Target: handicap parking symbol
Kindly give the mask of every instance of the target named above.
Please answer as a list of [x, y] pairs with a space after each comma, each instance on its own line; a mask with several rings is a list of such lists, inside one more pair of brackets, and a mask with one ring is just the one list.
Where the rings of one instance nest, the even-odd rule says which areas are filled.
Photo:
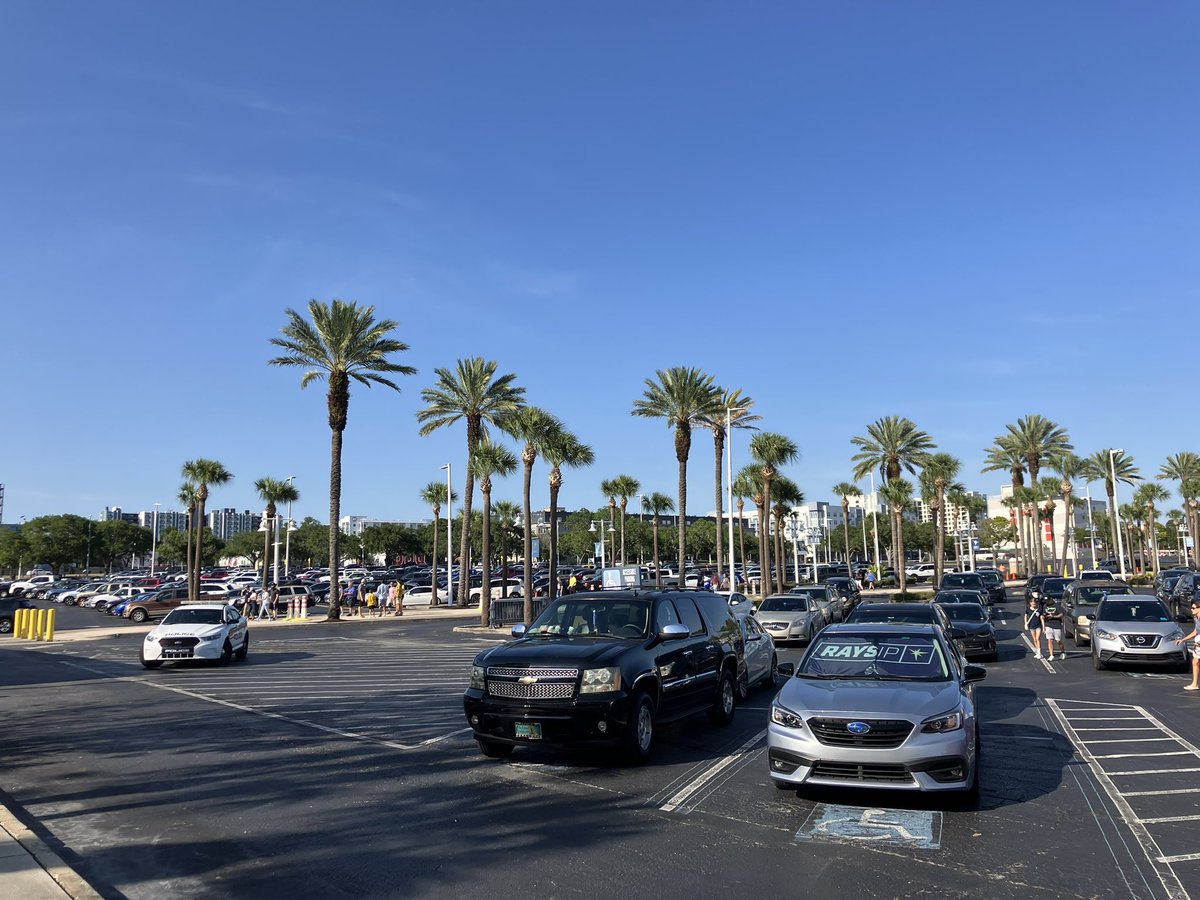
[[855, 807], [826, 804], [818, 804], [795, 835], [795, 841], [859, 842], [902, 846], [918, 849], [939, 849], [942, 826], [942, 813], [935, 811], [898, 810], [874, 807]]

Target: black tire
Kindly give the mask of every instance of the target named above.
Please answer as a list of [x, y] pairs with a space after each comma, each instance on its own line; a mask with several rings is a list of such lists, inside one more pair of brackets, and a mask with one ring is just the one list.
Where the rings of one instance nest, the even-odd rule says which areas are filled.
[[977, 723], [975, 729], [976, 750], [975, 763], [971, 783], [962, 793], [962, 797], [965, 803], [971, 805], [977, 805], [980, 797], [980, 779], [979, 774], [981, 765], [983, 750]]
[[724, 727], [732, 723], [736, 707], [736, 692], [733, 678], [726, 669], [722, 671], [719, 679], [713, 704], [708, 713], [710, 721], [715, 725]]
[[649, 759], [654, 749], [655, 710], [653, 700], [643, 691], [637, 691], [634, 695], [630, 708], [631, 712], [623, 739], [623, 754], [628, 762], [640, 765]]
[[147, 669], [158, 669], [162, 664], [162, 660], [149, 660], [145, 659], [143, 654], [139, 652], [139, 658], [142, 666]]
[[236, 653], [236, 658], [241, 661], [243, 661], [247, 659], [249, 644], [249, 636], [247, 632], [244, 638], [242, 646]]
[[227, 637], [223, 645], [219, 663], [226, 665], [230, 663], [233, 657], [234, 651]]
[[777, 654], [772, 654], [771, 663], [769, 671], [763, 679], [761, 683], [764, 687], [774, 687], [775, 683], [776, 671], [778, 663]]
[[13, 630], [13, 619], [9, 618], [0, 618], [0, 634], [10, 634]]
[[1108, 667], [1106, 663], [1102, 661], [1097, 650], [1093, 648], [1092, 658], [1094, 667], [1096, 670], [1101, 671], [1106, 670]]
[[491, 759], [505, 759], [511, 756], [514, 749], [513, 745], [490, 741], [480, 738], [476, 738], [477, 745], [484, 756]]
[[136, 624], [144, 623], [148, 618], [148, 612], [143, 609], [139, 608], [132, 611], [129, 617], [131, 621]]
[[743, 701], [747, 699], [749, 695], [751, 687], [749, 683], [748, 675], [739, 675], [737, 682], [737, 697], [738, 701]]

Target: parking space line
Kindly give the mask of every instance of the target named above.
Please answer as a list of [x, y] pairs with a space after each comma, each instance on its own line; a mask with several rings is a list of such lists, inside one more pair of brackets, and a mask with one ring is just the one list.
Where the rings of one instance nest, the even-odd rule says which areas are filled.
[[1027, 633], [1023, 632], [1021, 636], [1023, 641], [1030, 651], [1035, 653], [1034, 660], [1041, 663], [1050, 674], [1058, 674], [1050, 661], [1037, 655], [1038, 651], [1033, 645]]
[[1172, 789], [1156, 790], [1122, 791], [1126, 797], [1140, 796], [1161, 796], [1178, 795], [1182, 793], [1181, 789], [1177, 788]]
[[1139, 820], [1144, 824], [1152, 824], [1171, 823], [1191, 821], [1200, 821], [1200, 815], [1186, 815], [1182, 816], [1175, 816], [1144, 818]]
[[680, 808], [704, 786], [726, 768], [738, 761], [741, 756], [765, 738], [768, 729], [764, 728], [731, 753], [722, 758], [704, 770], [658, 808], [663, 811], [670, 812]]
[[1200, 768], [1178, 768], [1176, 769], [1158, 769], [1110, 772], [1104, 773], [1111, 776], [1136, 776], [1143, 775], [1174, 774], [1191, 773], [1200, 772]]
[[1093, 744], [1131, 743], [1170, 742], [1174, 742], [1174, 739], [1169, 737], [1153, 738], [1144, 738], [1132, 737], [1134, 738], [1110, 739], [1086, 739], [1082, 743]]
[[1185, 750], [1181, 751], [1152, 752], [1146, 753], [1123, 753], [1099, 755], [1095, 756], [1096, 759], [1111, 759], [1132, 758], [1153, 757], [1176, 756], [1190, 756], [1194, 755], [1190, 751]]
[[1160, 857], [1158, 861], [1169, 864], [1173, 863], [1200, 860], [1200, 853], [1184, 854]]

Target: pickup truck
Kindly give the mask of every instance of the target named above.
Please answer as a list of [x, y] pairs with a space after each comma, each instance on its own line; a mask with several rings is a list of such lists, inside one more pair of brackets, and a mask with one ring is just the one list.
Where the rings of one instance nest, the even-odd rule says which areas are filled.
[[54, 583], [57, 579], [53, 574], [39, 574], [24, 580], [15, 581], [11, 583], [8, 590], [8, 594], [14, 597], [19, 597], [23, 596], [27, 593]]

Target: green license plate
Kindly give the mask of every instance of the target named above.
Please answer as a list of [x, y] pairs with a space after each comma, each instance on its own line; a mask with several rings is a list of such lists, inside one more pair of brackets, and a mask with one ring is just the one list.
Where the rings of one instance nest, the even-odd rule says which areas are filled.
[[535, 740], [542, 740], [542, 727], [540, 723], [515, 723], [514, 725], [516, 738]]

